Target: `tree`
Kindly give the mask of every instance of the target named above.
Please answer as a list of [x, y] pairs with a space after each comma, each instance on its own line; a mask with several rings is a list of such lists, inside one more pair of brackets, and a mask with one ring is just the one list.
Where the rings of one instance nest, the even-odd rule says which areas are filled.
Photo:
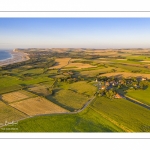
[[53, 88], [48, 88], [49, 94], [49, 95], [53, 95], [54, 93]]

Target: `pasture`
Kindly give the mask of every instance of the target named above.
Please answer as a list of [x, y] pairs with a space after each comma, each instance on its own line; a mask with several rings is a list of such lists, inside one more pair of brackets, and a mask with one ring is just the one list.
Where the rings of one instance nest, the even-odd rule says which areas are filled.
[[30, 98], [25, 100], [10, 104], [13, 107], [30, 116], [38, 115], [43, 114], [49, 114], [58, 113], [62, 113], [69, 112], [63, 108], [62, 108], [59, 106], [49, 101], [44, 98], [40, 97], [33, 97], [35, 98]]
[[49, 97], [46, 97], [55, 103], [63, 106], [63, 107], [73, 111], [74, 110], [81, 109], [89, 99], [89, 98], [83, 95], [78, 93], [71, 90], [61, 90], [57, 89], [59, 90], [55, 92], [54, 96], [47, 96]]
[[92, 82], [82, 81], [77, 81], [79, 82], [70, 83], [72, 84], [66, 83], [57, 83], [57, 86], [62, 89], [69, 90], [71, 90], [77, 93], [82, 94], [86, 96], [93, 96], [97, 90], [97, 87], [95, 86], [94, 85]]

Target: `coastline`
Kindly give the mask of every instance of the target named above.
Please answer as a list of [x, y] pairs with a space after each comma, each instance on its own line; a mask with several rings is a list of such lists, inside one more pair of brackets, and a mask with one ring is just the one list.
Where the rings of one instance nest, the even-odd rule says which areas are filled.
[[15, 63], [25, 61], [30, 59], [27, 53], [21, 52], [16, 51], [16, 49], [12, 49], [14, 50], [10, 51], [10, 53], [12, 57], [7, 59], [1, 60], [0, 63], [0, 67], [3, 66], [4, 66]]

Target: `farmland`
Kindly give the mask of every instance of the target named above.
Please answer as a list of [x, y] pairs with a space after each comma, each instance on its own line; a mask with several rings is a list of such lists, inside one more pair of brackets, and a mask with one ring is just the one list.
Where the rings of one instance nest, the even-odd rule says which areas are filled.
[[25, 118], [28, 116], [23, 113], [15, 109], [10, 106], [7, 105], [1, 101], [0, 102], [0, 126], [2, 126], [7, 120], [7, 122], [16, 121], [20, 119]]
[[34, 95], [26, 91], [20, 90], [21, 91], [12, 92], [7, 94], [3, 94], [1, 98], [3, 98], [1, 99], [8, 103], [10, 103], [18, 101], [29, 98], [30, 97], [34, 97]]
[[29, 98], [29, 99], [14, 103], [10, 104], [13, 107], [30, 116], [34, 115], [45, 114], [57, 113], [68, 112], [68, 111], [58, 106], [53, 103], [48, 101], [48, 100], [43, 99], [45, 98], [38, 97], [34, 97], [36, 98]]
[[[19, 129], [15, 132], [150, 132], [150, 109], [136, 103], [130, 101], [125, 97], [128, 96], [150, 107], [150, 98], [149, 94], [150, 90], [150, 49], [110, 49], [106, 50], [90, 49], [71, 49], [67, 48], [63, 49], [36, 49], [17, 49], [17, 51], [24, 51], [31, 58], [26, 61], [0, 67], [0, 114], [1, 122], [10, 121], [19, 121], [16, 127]], [[1, 133], [9, 130], [0, 129]]]

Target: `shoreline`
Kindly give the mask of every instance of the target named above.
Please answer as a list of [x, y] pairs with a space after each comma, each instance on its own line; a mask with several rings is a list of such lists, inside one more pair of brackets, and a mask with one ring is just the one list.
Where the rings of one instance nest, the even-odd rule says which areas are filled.
[[10, 51], [11, 57], [0, 61], [0, 67], [3, 66], [10, 65], [8, 64], [13, 64], [19, 62], [25, 61], [30, 59], [27, 53], [21, 52], [16, 51], [16, 49], [12, 49], [14, 50]]

